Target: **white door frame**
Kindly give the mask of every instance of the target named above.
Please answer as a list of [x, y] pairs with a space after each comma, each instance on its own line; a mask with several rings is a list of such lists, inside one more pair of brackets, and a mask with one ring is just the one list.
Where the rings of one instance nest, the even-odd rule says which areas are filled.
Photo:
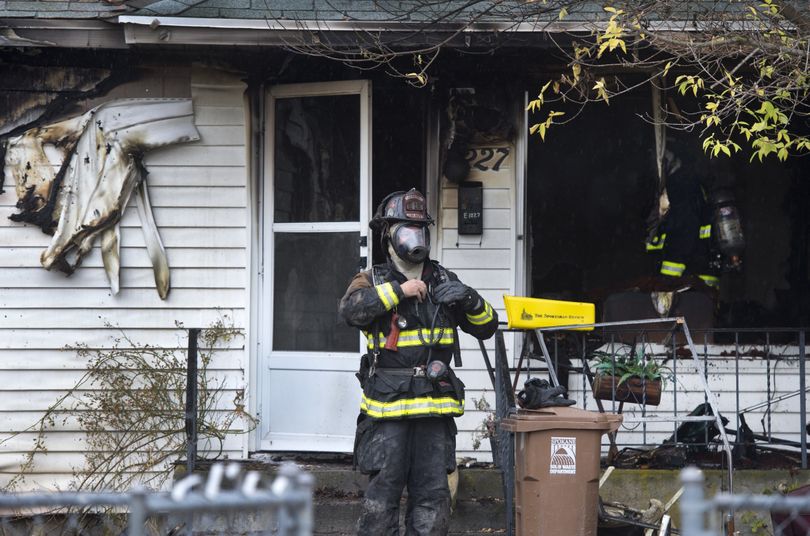
[[[267, 441], [264, 437], [269, 434], [269, 411], [265, 403], [271, 364], [273, 369], [303, 369], [357, 371], [360, 353], [366, 342], [358, 332], [358, 348], [356, 352], [307, 352], [306, 367], [302, 367], [302, 352], [272, 352], [273, 328], [274, 232], [357, 232], [366, 239], [367, 246], [359, 247], [360, 255], [365, 257], [367, 268], [371, 259], [367, 224], [371, 210], [371, 82], [366, 80], [280, 85], [270, 87], [267, 92], [264, 118], [265, 132], [263, 150], [264, 181], [254, 202], [260, 202], [257, 244], [259, 249], [253, 269], [257, 283], [253, 299], [259, 303], [253, 308], [257, 335], [252, 354], [256, 372], [252, 399], [260, 420], [253, 444], [256, 450], [319, 450], [326, 451], [345, 450], [345, 437], [335, 438], [325, 435], [315, 438], [317, 430], [313, 430], [313, 440], [308, 448], [296, 445], [296, 439]], [[359, 222], [274, 223], [274, 122], [275, 100], [284, 98], [339, 95], [359, 95], [360, 99], [360, 191]], [[290, 411], [302, 411], [306, 408], [290, 408]], [[359, 388], [357, 393], [359, 411]]]
[[[529, 223], [527, 219], [528, 157], [528, 103], [529, 99], [528, 92], [524, 91], [522, 95], [523, 105], [516, 110], [515, 117], [517, 124], [517, 134], [515, 140], [515, 158], [514, 221], [514, 244], [513, 267], [515, 295], [526, 296], [532, 290], [530, 280], [532, 271], [529, 239], [530, 235]], [[521, 333], [516, 332], [512, 334], [513, 341], [512, 363], [516, 366], [518, 358], [522, 351], [523, 337]]]

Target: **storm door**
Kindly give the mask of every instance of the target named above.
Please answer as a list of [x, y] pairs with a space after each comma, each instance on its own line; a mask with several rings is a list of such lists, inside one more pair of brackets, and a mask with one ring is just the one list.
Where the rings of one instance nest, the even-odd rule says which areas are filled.
[[360, 398], [359, 385], [355, 377], [362, 345], [360, 332], [345, 325], [338, 317], [337, 304], [353, 275], [368, 264], [367, 225], [369, 214], [370, 165], [370, 89], [367, 81], [276, 86], [269, 91], [267, 114], [267, 186], [264, 197], [262, 296], [259, 349], [260, 450], [351, 452]]

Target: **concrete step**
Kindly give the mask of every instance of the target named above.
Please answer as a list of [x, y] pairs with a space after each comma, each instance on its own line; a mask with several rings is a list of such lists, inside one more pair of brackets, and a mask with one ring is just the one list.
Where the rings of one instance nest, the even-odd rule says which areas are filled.
[[[500, 472], [491, 468], [466, 468], [459, 471], [459, 481], [457, 499], [451, 520], [450, 534], [454, 536], [505, 533], [505, 512], [500, 480]], [[305, 467], [316, 476], [315, 513], [315, 535], [324, 536], [353, 535], [355, 524], [361, 512], [360, 501], [367, 484], [367, 477], [347, 467], [318, 465]], [[401, 513], [404, 517], [405, 503], [403, 498]]]
[[[505, 533], [503, 500], [499, 501], [462, 501], [458, 502], [452, 516], [450, 535], [454, 536]], [[339, 499], [317, 499], [315, 507], [315, 534], [319, 536], [353, 536], [355, 532], [355, 525], [361, 511], [359, 500]], [[404, 512], [405, 506], [403, 502], [401, 511]], [[404, 528], [400, 531], [404, 534]]]

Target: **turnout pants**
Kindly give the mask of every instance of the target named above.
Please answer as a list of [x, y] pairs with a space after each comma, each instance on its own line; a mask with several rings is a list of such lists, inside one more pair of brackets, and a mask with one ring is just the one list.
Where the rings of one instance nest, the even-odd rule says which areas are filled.
[[399, 536], [400, 498], [405, 487], [408, 491], [405, 521], [406, 536], [445, 536], [449, 530], [450, 502], [447, 474], [455, 469], [455, 423], [451, 417], [429, 417], [408, 420], [374, 421], [367, 418], [359, 423], [356, 456], [360, 470], [370, 475], [369, 485], [362, 502], [362, 512], [358, 522], [358, 536]]

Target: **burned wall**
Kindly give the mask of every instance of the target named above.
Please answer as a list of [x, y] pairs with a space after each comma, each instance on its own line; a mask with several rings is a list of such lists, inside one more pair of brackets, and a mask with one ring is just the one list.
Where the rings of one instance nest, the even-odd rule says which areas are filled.
[[[11, 430], [25, 430], [85, 373], [86, 358], [66, 349], [81, 343], [95, 349], [125, 348], [132, 345], [182, 350], [187, 345], [187, 327], [208, 327], [219, 321], [243, 330], [249, 325], [248, 180], [245, 144], [244, 86], [238, 77], [207, 68], [172, 68], [167, 64], [152, 72], [166, 74], [163, 82], [150, 75], [148, 85], [123, 85], [107, 98], [165, 96], [192, 97], [196, 122], [201, 138], [199, 142], [173, 145], [145, 155], [151, 204], [171, 266], [172, 290], [165, 301], [156, 292], [152, 266], [136, 207], [130, 206], [121, 219], [121, 293], [111, 296], [99, 247], [86, 257], [80, 269], [69, 277], [40, 267], [40, 254], [51, 239], [35, 227], [10, 221], [16, 199], [11, 183], [0, 197], [0, 265], [5, 283], [2, 298], [0, 366], [2, 381], [0, 414]], [[73, 421], [56, 423], [47, 456], [39, 456], [24, 489], [68, 488], [73, 482], [73, 469], [84, 467], [84, 437], [81, 427]], [[246, 397], [244, 375], [250, 361], [244, 338], [236, 338], [216, 353], [212, 366], [224, 388], [222, 403]], [[24, 433], [4, 451], [6, 469], [0, 475], [0, 484], [7, 482], [30, 449], [31, 435]], [[233, 459], [243, 457], [247, 436], [229, 436], [221, 446], [221, 454]]]

